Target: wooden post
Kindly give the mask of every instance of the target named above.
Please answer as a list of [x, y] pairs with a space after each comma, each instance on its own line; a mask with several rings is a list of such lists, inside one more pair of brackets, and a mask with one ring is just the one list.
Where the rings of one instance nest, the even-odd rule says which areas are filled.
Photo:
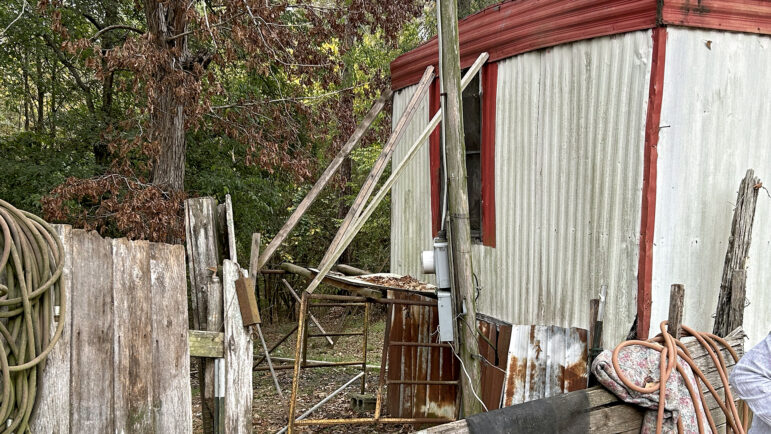
[[729, 333], [739, 327], [743, 326], [743, 318], [745, 305], [746, 285], [746, 270], [735, 270], [732, 274], [731, 289], [731, 299], [729, 320], [727, 326]]
[[755, 177], [753, 170], [749, 169], [740, 184], [736, 202], [727, 251], [725, 260], [715, 318], [713, 333], [722, 337], [726, 336], [731, 330], [729, 326], [730, 306], [732, 298], [732, 277], [734, 270], [745, 270], [750, 245], [758, 191], [762, 185], [759, 178]]
[[280, 245], [286, 238], [318, 196], [322, 190], [338, 170], [346, 156], [355, 148], [363, 135], [369, 128], [392, 95], [392, 91], [389, 89], [384, 91], [358, 126], [346, 143], [341, 149], [336, 156], [292, 214], [277, 234], [266, 247], [263, 253], [259, 257], [256, 267], [257, 270], [261, 269], [270, 259]]
[[682, 322], [684, 299], [684, 285], [680, 284], [673, 284], [671, 287], [669, 303], [668, 322], [668, 332], [677, 339], [679, 339], [681, 335], [681, 331], [680, 327]]
[[255, 287], [257, 287], [257, 274], [261, 268], [258, 265], [258, 260], [260, 251], [261, 233], [253, 233], [252, 236], [250, 252], [249, 272], [249, 276], [255, 283]]
[[472, 273], [471, 242], [467, 182], [466, 160], [463, 123], [457, 4], [455, 0], [439, 0], [437, 4], [439, 31], [440, 80], [444, 97], [443, 104], [443, 126], [446, 154], [447, 191], [449, 202], [450, 230], [448, 238], [451, 246], [452, 268], [454, 275], [454, 295], [457, 312], [464, 315], [457, 315], [459, 321], [457, 338], [458, 342], [459, 356], [464, 368], [461, 377], [462, 406], [464, 417], [482, 412], [482, 404], [477, 396], [481, 394], [481, 368], [479, 358], [476, 319], [476, 307]]
[[[218, 205], [214, 197], [204, 197], [185, 200], [186, 246], [190, 280], [193, 328], [197, 330], [219, 331], [223, 318], [222, 287], [218, 278], [211, 282], [212, 274], [210, 269], [221, 265], [222, 253], [222, 243]], [[214, 397], [214, 359], [199, 358], [198, 362], [199, 366], [199, 384], [202, 401], [202, 417], [204, 433], [210, 433], [214, 431], [213, 421], [215, 408]]]

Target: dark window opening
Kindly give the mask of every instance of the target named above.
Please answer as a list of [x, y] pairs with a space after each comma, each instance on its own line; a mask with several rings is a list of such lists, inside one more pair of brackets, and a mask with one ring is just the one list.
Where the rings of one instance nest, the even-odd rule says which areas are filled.
[[482, 240], [482, 180], [481, 159], [482, 137], [482, 95], [480, 73], [477, 73], [462, 94], [464, 138], [466, 154], [467, 183], [471, 237], [477, 240]]
[[[467, 186], [471, 235], [473, 240], [481, 242], [482, 236], [482, 175], [481, 166], [482, 118], [481, 89], [480, 73], [477, 73], [462, 94], [464, 137], [466, 152]], [[439, 155], [440, 163], [439, 172], [441, 189], [439, 193], [440, 209], [444, 203], [446, 173], [445, 168], [444, 156], [440, 151]], [[464, 69], [462, 74], [467, 73]]]

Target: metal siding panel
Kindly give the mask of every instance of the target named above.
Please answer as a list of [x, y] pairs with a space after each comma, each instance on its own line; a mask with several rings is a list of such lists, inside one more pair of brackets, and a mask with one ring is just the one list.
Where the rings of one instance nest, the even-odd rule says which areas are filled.
[[[541, 48], [592, 38], [651, 28], [656, 25], [657, 13], [657, 2], [653, 0], [540, 0], [536, 1], [511, 1], [492, 6], [459, 22], [459, 32], [461, 63], [463, 67], [470, 66], [481, 52], [489, 52], [491, 62]], [[392, 88], [397, 89], [417, 83], [425, 67], [438, 62], [438, 44], [435, 37], [424, 44], [394, 60], [391, 64]]]
[[[609, 286], [607, 310], [615, 314], [607, 318], [603, 336], [608, 347], [622, 340], [632, 323], [636, 309], [637, 273], [644, 133], [652, 41], [649, 30], [567, 44], [510, 58], [499, 62], [496, 115], [496, 198], [497, 248], [472, 245], [473, 267], [482, 287], [478, 303], [479, 312], [515, 324], [537, 324], [589, 328], [589, 300], [597, 296], [601, 283]], [[419, 253], [431, 247], [429, 159], [426, 145], [394, 187], [392, 199], [392, 271], [433, 281], [433, 277], [420, 274]], [[393, 155], [397, 162], [429, 119], [426, 103]], [[402, 112], [414, 86], [395, 93], [394, 120]]]
[[767, 34], [771, 33], [771, 4], [766, 0], [702, 0], [695, 2], [688, 0], [665, 0], [661, 9], [662, 21], [667, 24], [735, 31]]
[[497, 249], [474, 244], [472, 249], [475, 271], [483, 287], [479, 301], [479, 312], [516, 324], [538, 324], [588, 328], [588, 305], [591, 298], [596, 297], [601, 284], [609, 284], [608, 310], [615, 315], [606, 319], [605, 341], [609, 346], [623, 339], [634, 318], [640, 214], [644, 133], [652, 41], [649, 30], [617, 36], [583, 41], [514, 57], [499, 63], [496, 151], [496, 193]]
[[554, 326], [530, 325], [513, 325], [507, 359], [507, 369], [504, 387], [504, 407], [586, 388], [588, 379], [587, 358], [587, 342], [585, 329], [565, 328]]
[[[431, 198], [429, 160], [429, 147], [427, 143], [419, 149], [411, 162], [405, 166], [403, 174], [394, 182], [391, 195], [392, 206], [391, 223], [391, 272], [412, 276], [424, 281], [433, 282], [433, 276], [422, 274], [420, 264], [420, 255], [422, 251], [431, 249], [432, 244], [431, 223]], [[428, 95], [417, 110], [413, 119], [393, 153], [392, 164], [398, 164], [429, 122], [428, 105]], [[417, 86], [412, 86], [395, 93], [393, 101], [393, 123], [397, 122]]]
[[[657, 185], [657, 201], [652, 283], [653, 301], [651, 332], [657, 334], [659, 325], [667, 316], [667, 302], [671, 283], [683, 283], [686, 288], [683, 323], [701, 330], [711, 330], [716, 306], [737, 188], [747, 169], [752, 167], [763, 182], [771, 182], [771, 125], [767, 121], [771, 115], [765, 96], [771, 94], [771, 37], [716, 31], [669, 28], [661, 123], [664, 127], [660, 132]], [[762, 191], [757, 204], [747, 278], [747, 297], [751, 303], [745, 312], [744, 323], [751, 345], [766, 335], [771, 327], [771, 317], [768, 313], [771, 297], [766, 285], [771, 279], [771, 268], [766, 265], [771, 239], [771, 202]]]

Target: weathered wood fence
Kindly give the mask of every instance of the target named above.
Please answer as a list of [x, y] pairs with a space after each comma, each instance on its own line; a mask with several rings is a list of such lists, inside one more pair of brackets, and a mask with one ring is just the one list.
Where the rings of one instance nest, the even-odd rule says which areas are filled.
[[103, 238], [97, 234], [61, 225], [56, 227], [65, 247], [65, 264], [62, 279], [69, 304], [58, 321], [65, 321], [64, 334], [49, 357], [40, 382], [39, 401], [30, 421], [34, 433], [69, 433], [146, 432], [179, 433], [192, 431], [185, 253], [184, 246]]

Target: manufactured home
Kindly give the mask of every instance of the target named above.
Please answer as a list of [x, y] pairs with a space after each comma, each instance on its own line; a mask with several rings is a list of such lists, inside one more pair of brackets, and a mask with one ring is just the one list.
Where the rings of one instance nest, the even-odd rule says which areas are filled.
[[[771, 2], [752, 0], [519, 0], [490, 7], [459, 22], [461, 65], [465, 69], [484, 51], [491, 56], [463, 95], [474, 273], [479, 281], [478, 309], [484, 318], [512, 324], [589, 328], [589, 300], [596, 297], [602, 284], [608, 286], [603, 346], [611, 347], [625, 338], [636, 317], [641, 334], [657, 334], [660, 321], [665, 320], [671, 283], [686, 285], [684, 324], [711, 331], [739, 181], [750, 167], [761, 180], [771, 181]], [[421, 272], [420, 252], [429, 249], [440, 226], [443, 177], [440, 129], [436, 130], [392, 189], [391, 271], [432, 280]], [[744, 323], [752, 345], [771, 330], [771, 290], [766, 286], [771, 280], [771, 199], [762, 191], [758, 200], [747, 275], [747, 306]], [[426, 66], [437, 64], [437, 42], [435, 38], [396, 59], [391, 65], [394, 122], [399, 118]], [[399, 162], [439, 107], [440, 90], [436, 81], [392, 157]]]

